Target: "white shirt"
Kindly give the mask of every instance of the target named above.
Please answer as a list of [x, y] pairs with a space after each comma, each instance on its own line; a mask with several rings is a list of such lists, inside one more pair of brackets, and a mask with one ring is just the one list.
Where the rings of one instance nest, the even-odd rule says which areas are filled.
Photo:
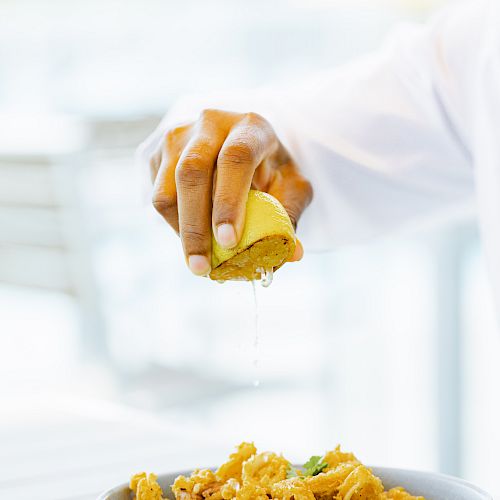
[[306, 176], [311, 180], [315, 193], [314, 200], [299, 222], [299, 233], [306, 248], [330, 248], [344, 243], [361, 241], [419, 218], [451, 210], [476, 196], [484, 242], [498, 289], [500, 285], [500, 5], [494, 0], [472, 0], [441, 11], [429, 24], [422, 26], [405, 26], [393, 34], [380, 51], [344, 67], [317, 75], [312, 79], [289, 88], [270, 88], [233, 95], [185, 99], [172, 109], [141, 149], [146, 158], [156, 148], [164, 131], [179, 121], [195, 119], [201, 109], [211, 107], [236, 111], [255, 111], [267, 118]]

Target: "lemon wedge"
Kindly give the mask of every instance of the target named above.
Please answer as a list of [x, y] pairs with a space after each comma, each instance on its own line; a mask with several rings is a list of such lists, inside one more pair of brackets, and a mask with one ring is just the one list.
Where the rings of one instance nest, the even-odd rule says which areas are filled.
[[210, 278], [217, 281], [238, 280], [259, 280], [265, 271], [274, 271], [280, 267], [293, 256], [296, 245], [294, 228], [286, 211], [276, 198], [266, 193], [255, 190], [250, 190], [246, 207], [246, 219], [241, 239], [237, 246], [231, 249], [224, 249], [212, 237], [212, 270], [210, 274]]

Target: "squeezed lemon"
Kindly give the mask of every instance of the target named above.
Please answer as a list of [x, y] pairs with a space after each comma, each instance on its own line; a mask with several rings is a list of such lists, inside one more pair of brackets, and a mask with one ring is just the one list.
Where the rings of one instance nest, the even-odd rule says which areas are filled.
[[273, 273], [294, 255], [296, 244], [295, 231], [286, 211], [277, 199], [267, 193], [255, 190], [250, 190], [247, 201], [245, 223], [241, 239], [237, 246], [231, 249], [225, 249], [219, 246], [214, 237], [212, 243], [212, 270], [210, 274], [210, 278], [217, 281], [238, 280], [245, 280], [249, 281], [260, 280], [264, 286], [268, 286], [272, 280]]

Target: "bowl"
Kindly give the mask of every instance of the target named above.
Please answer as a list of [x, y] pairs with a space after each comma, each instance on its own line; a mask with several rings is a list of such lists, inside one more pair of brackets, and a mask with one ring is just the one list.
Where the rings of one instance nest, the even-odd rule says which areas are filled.
[[[373, 472], [382, 480], [386, 489], [398, 486], [402, 486], [413, 495], [422, 495], [428, 500], [493, 500], [492, 496], [475, 486], [463, 480], [450, 476], [435, 473], [382, 467], [372, 467]], [[123, 484], [108, 491], [99, 496], [97, 500], [128, 500], [132, 498], [127, 484]], [[179, 474], [190, 475], [189, 471], [161, 474], [157, 479], [168, 499], [174, 499], [170, 486]]]

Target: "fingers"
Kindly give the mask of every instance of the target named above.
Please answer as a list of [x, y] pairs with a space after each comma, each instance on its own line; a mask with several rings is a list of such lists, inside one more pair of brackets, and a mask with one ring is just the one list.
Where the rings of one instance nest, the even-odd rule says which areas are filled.
[[217, 158], [225, 137], [225, 131], [208, 120], [201, 120], [195, 134], [188, 143], [180, 157], [175, 170], [175, 183], [177, 187], [177, 197], [179, 224], [179, 231], [188, 264], [192, 272], [198, 275], [207, 275], [210, 271], [210, 264], [212, 233], [211, 227], [213, 175]]
[[277, 140], [271, 128], [264, 119], [257, 115], [250, 113], [233, 128], [225, 140], [217, 159], [217, 172], [214, 191], [212, 215], [212, 224], [215, 237], [220, 245], [226, 248], [232, 248], [237, 244], [241, 237], [244, 225], [246, 202], [256, 168], [277, 146]]
[[[175, 128], [166, 135], [162, 148], [151, 159], [150, 166], [154, 184], [153, 205], [180, 236], [187, 262], [193, 273], [206, 276], [210, 271], [212, 231], [221, 246], [228, 248], [234, 247], [241, 238], [245, 219], [245, 212], [248, 193], [252, 185], [273, 195], [284, 205], [295, 227], [300, 216], [311, 200], [313, 192], [308, 181], [304, 179], [281, 145], [268, 122], [254, 113], [239, 114], [207, 109], [196, 123]], [[299, 260], [304, 252], [299, 241], [291, 260]]]
[[151, 174], [154, 180], [153, 195], [153, 204], [155, 208], [175, 231], [179, 233], [178, 211], [177, 204], [177, 191], [175, 183], [175, 169], [184, 145], [188, 139], [190, 135], [192, 127], [177, 127], [168, 132], [161, 147], [155, 155], [151, 158], [150, 164]]
[[310, 182], [302, 176], [295, 165], [291, 161], [279, 168], [268, 189], [269, 193], [279, 200], [284, 207], [288, 214], [294, 227], [296, 228], [300, 216], [310, 203], [313, 196], [313, 191]]

